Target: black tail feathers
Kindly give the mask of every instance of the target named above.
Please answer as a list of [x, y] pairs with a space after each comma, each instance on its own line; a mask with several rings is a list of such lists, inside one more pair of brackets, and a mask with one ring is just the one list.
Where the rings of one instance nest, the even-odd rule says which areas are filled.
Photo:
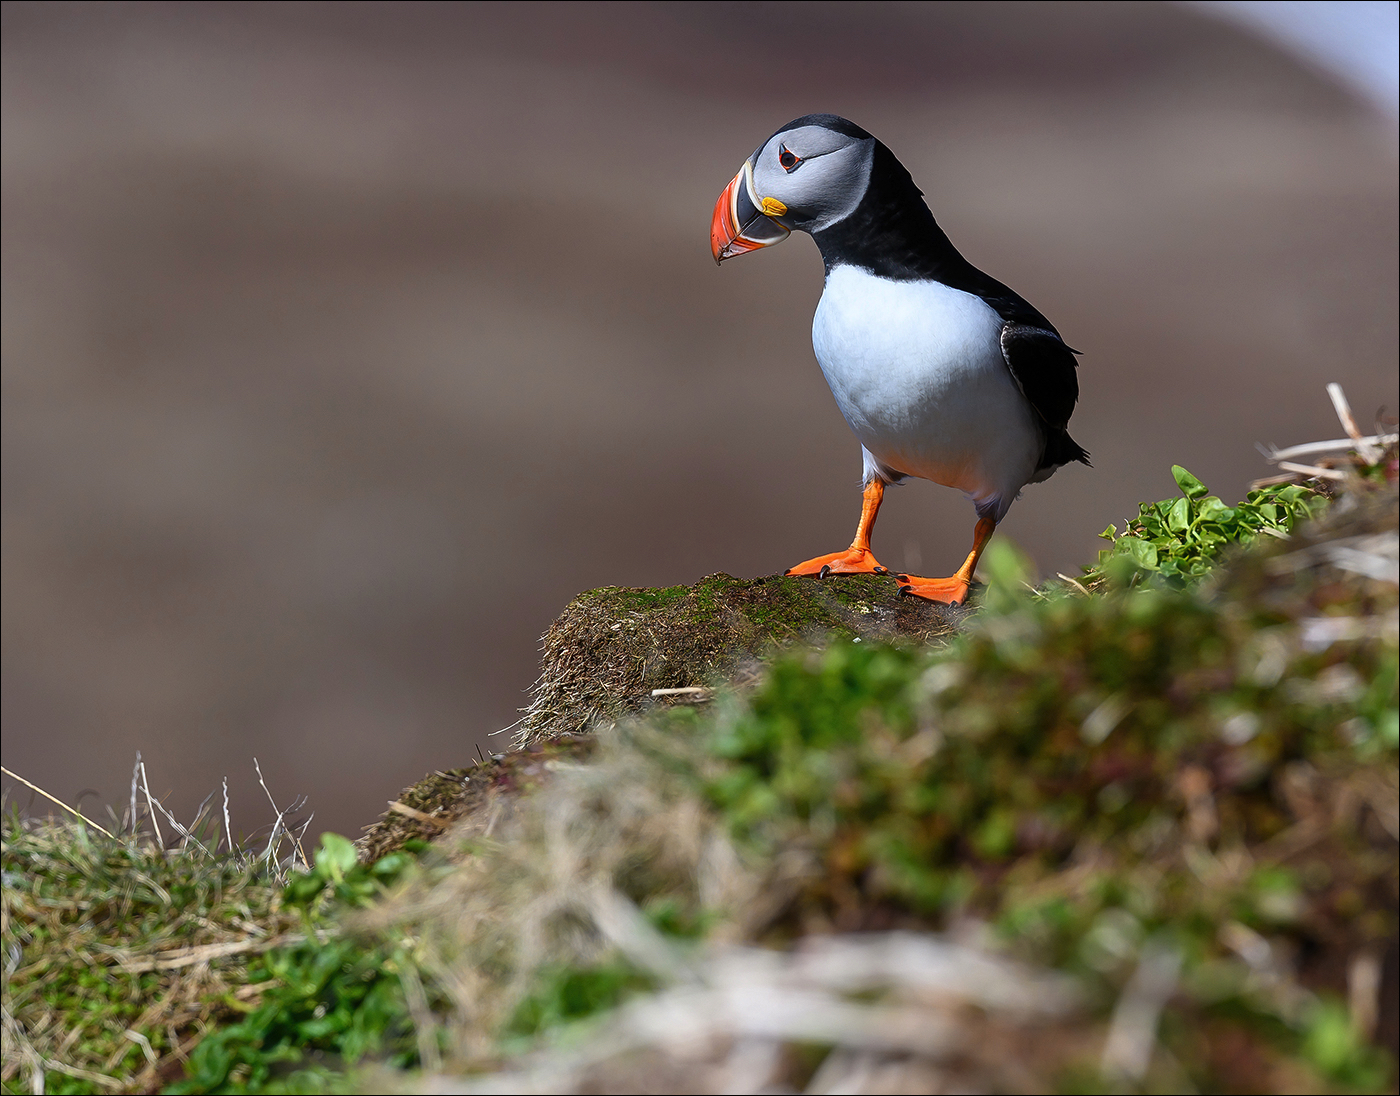
[[1075, 461], [1091, 466], [1088, 452], [1070, 437], [1066, 430], [1049, 430], [1045, 448], [1040, 464], [1040, 468], [1055, 468]]

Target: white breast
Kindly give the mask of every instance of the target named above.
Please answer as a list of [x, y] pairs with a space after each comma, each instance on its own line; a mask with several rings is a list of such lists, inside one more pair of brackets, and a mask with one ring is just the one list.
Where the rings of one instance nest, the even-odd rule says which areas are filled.
[[864, 447], [886, 468], [963, 490], [998, 520], [1034, 472], [1042, 444], [1034, 413], [1012, 377], [1000, 350], [1001, 317], [979, 297], [934, 282], [890, 281], [844, 264], [831, 271], [814, 319], [813, 340], [816, 357], [842, 413]]

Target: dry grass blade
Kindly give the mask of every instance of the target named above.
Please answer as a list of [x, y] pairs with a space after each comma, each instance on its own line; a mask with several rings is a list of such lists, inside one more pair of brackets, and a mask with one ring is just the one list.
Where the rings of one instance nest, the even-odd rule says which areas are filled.
[[127, 953], [116, 951], [107, 954], [127, 973], [174, 970], [231, 956], [258, 953], [277, 947], [293, 945], [305, 941], [305, 934], [287, 933], [276, 937], [248, 939], [176, 949], [152, 957], [136, 958]]
[[391, 800], [387, 802], [390, 810], [441, 830], [446, 828], [447, 824], [444, 820], [435, 817], [429, 814], [395, 800]]
[[70, 806], [55, 796], [5, 767], [0, 766], [0, 771], [44, 797], [108, 837], [113, 838], [113, 834], [94, 821], [89, 819], [78, 810]]
[[228, 787], [228, 780], [226, 776], [222, 780], [224, 835], [226, 851], [232, 853], [235, 849], [231, 827]]
[[[1344, 453], [1357, 445], [1358, 439], [1347, 438], [1298, 444], [1280, 449], [1275, 447], [1261, 447], [1261, 450], [1269, 460], [1292, 460], [1299, 457], [1335, 453]], [[1366, 444], [1383, 449], [1400, 441], [1400, 434], [1379, 434], [1359, 439]]]
[[1144, 949], [1136, 970], [1122, 994], [1115, 1008], [1101, 1058], [1101, 1069], [1105, 1076], [1133, 1084], [1141, 1080], [1148, 1070], [1156, 1042], [1158, 1024], [1163, 1009], [1176, 986], [1182, 962], [1182, 955], [1176, 947], [1150, 942]]
[[130, 832], [133, 837], [138, 833], [138, 814], [137, 795], [139, 784], [142, 755], [138, 749], [132, 772], [130, 788], [129, 814], [128, 821]]
[[[181, 835], [185, 843], [192, 843], [207, 854], [213, 855], [190, 829], [181, 824], [169, 810], [157, 799], [153, 798], [147, 789], [148, 801], [163, 815], [177, 833]], [[194, 826], [197, 827], [203, 816], [203, 804], [196, 815]], [[143, 786], [145, 778], [144, 763], [142, 769]]]
[[300, 809], [305, 803], [304, 797], [300, 797], [284, 810], [279, 808], [263, 777], [258, 759], [254, 758], [254, 764], [260, 786], [262, 787], [273, 809], [277, 813], [267, 845], [260, 859], [265, 860], [269, 868], [273, 868], [280, 835], [284, 832], [292, 842], [293, 847], [300, 858], [304, 869], [308, 871], [312, 868], [303, 848], [299, 834], [293, 834], [284, 822], [287, 815]]
[[[1250, 485], [1252, 490], [1283, 483], [1312, 479], [1337, 484], [1345, 483], [1358, 469], [1358, 465], [1375, 466], [1400, 440], [1400, 433], [1382, 433], [1366, 436], [1358, 429], [1345, 394], [1340, 385], [1334, 382], [1327, 385], [1326, 390], [1347, 437], [1342, 439], [1301, 443], [1281, 448], [1261, 445], [1257, 447], [1266, 460], [1278, 466], [1286, 474], [1257, 480]], [[1312, 458], [1310, 462], [1303, 462], [1298, 458]]]
[[1340, 384], [1334, 382], [1327, 384], [1327, 392], [1343, 428], [1352, 440], [1359, 455], [1369, 464], [1373, 464], [1380, 459], [1381, 450], [1369, 439], [1364, 436], [1357, 426], [1348, 401]]
[[1057, 572], [1057, 577], [1064, 581], [1074, 588], [1076, 592], [1084, 596], [1092, 596], [1087, 588], [1078, 580], [1061, 572]]
[[9, 1080], [21, 1062], [28, 1073], [31, 1093], [43, 1093], [45, 1062], [5, 1005], [0, 1004], [0, 1021], [3, 1025], [6, 1048], [5, 1079]]
[[154, 800], [149, 790], [146, 769], [138, 754], [138, 766], [140, 771], [141, 785], [148, 806], [148, 815], [155, 833], [157, 844], [164, 849], [165, 843], [155, 811]]
[[1311, 465], [1305, 465], [1283, 460], [1276, 461], [1280, 468], [1287, 472], [1295, 473], [1305, 477], [1323, 479], [1335, 482], [1344, 482], [1347, 478], [1346, 473], [1337, 470]]

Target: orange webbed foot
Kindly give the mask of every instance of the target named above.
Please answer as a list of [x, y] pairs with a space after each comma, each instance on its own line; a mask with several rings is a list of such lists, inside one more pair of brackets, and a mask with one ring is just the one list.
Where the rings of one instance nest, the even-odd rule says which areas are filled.
[[910, 596], [942, 603], [956, 605], [965, 602], [969, 589], [969, 582], [957, 576], [938, 579], [901, 574], [896, 576], [901, 583], [899, 593], [904, 596]]
[[845, 551], [821, 556], [802, 562], [786, 571], [785, 575], [811, 576], [824, 577], [830, 574], [889, 574], [888, 569], [879, 564], [871, 552], [853, 548]]

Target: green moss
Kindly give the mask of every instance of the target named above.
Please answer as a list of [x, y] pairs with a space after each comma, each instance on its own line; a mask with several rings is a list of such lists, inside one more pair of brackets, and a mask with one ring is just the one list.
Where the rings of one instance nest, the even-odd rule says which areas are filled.
[[836, 576], [823, 580], [783, 576], [746, 580], [716, 573], [691, 586], [648, 589], [606, 587], [579, 595], [545, 634], [541, 674], [523, 724], [522, 741], [564, 733], [576, 733], [650, 707], [653, 690], [695, 687], [729, 681], [788, 645], [832, 639], [922, 643], [940, 640], [955, 631], [966, 611], [898, 596], [898, 583], [890, 576]]
[[[1319, 654], [1296, 652], [1287, 673], [1264, 686], [1250, 675], [1250, 622], [1199, 598], [1142, 593], [1120, 600], [1069, 599], [1028, 606], [1013, 617], [989, 619], [940, 654], [837, 643], [819, 655], [778, 659], [744, 716], [715, 729], [711, 749], [724, 763], [708, 778], [709, 797], [746, 841], [771, 850], [811, 836], [812, 819], [825, 815], [830, 873], [812, 885], [806, 900], [830, 917], [853, 887], [868, 914], [889, 903], [939, 917], [966, 903], [990, 916], [1009, 899], [1004, 867], [1014, 863], [1019, 888], [1036, 889], [1085, 841], [1101, 845], [1126, 864], [1165, 820], [1175, 841], [1184, 841], [1193, 795], [1209, 799], [1213, 831], [1201, 840], [1210, 846], [1259, 844], [1297, 822], [1272, 783], [1292, 763], [1352, 773], [1369, 763], [1352, 725], [1358, 702], [1302, 687], [1345, 666], [1362, 681], [1388, 680], [1395, 653], [1375, 644]], [[1238, 895], [1211, 895], [1250, 924], [1285, 905], [1268, 897], [1288, 875], [1266, 874], [1241, 880]], [[1171, 884], [1144, 907], [1152, 924], [1177, 923], [1201, 898], [1177, 908]], [[1249, 741], [1230, 745], [1222, 730], [1238, 712], [1250, 713]], [[978, 882], [968, 893], [962, 883], [967, 869]]]
[[656, 981], [624, 960], [615, 960], [586, 967], [552, 965], [538, 972], [531, 991], [516, 1009], [503, 1034], [506, 1045], [528, 1046], [532, 1037], [553, 1028], [593, 1016], [616, 1005], [626, 998], [656, 986]]

